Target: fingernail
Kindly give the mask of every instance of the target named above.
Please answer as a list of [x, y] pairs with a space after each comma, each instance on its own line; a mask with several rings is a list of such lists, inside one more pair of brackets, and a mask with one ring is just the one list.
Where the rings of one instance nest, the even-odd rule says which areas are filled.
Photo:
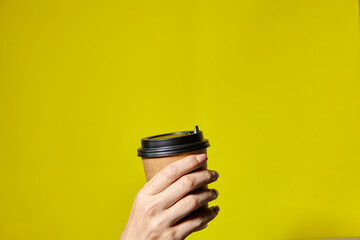
[[207, 159], [207, 155], [205, 154], [199, 154], [201, 155], [197, 155], [196, 158], [200, 163], [202, 163], [206, 161]]
[[212, 189], [214, 193], [216, 196], [216, 198], [219, 194], [217, 190], [216, 189]]
[[216, 171], [212, 171], [212, 174], [215, 179], [216, 179], [220, 176], [219, 175]]
[[209, 224], [207, 224], [203, 225], [203, 226], [198, 229], [201, 230], [205, 229], [208, 225]]
[[215, 206], [216, 207], [213, 207], [212, 211], [213, 209], [214, 213], [217, 214], [218, 213], [220, 209], [219, 206]]

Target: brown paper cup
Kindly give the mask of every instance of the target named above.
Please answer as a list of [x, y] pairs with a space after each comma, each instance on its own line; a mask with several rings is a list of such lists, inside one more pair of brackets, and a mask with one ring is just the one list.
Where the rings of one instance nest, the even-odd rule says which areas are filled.
[[[154, 176], [162, 169], [168, 165], [185, 157], [194, 154], [208, 153], [206, 148], [198, 150], [194, 151], [175, 155], [171, 156], [154, 158], [142, 158], [143, 165], [146, 177], [147, 182], [148, 181]], [[195, 171], [207, 169], [207, 162], [205, 162], [201, 167], [193, 171]], [[199, 209], [206, 208], [208, 207], [208, 204], [204, 204], [206, 205], [200, 207]], [[198, 189], [204, 188], [202, 189], [208, 189], [207, 185], [206, 185]]]
[[[162, 157], [154, 158], [142, 158], [142, 161], [145, 173], [146, 179], [148, 181], [162, 169], [166, 166], [189, 155], [196, 154], [207, 153], [207, 149], [205, 148], [206, 149], [202, 149], [190, 152], [175, 155], [171, 156]], [[207, 169], [207, 166], [206, 161], [198, 170]]]

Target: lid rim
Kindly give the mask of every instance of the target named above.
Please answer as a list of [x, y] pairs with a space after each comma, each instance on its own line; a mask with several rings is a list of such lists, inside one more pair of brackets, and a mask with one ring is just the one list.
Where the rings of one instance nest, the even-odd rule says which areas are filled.
[[192, 148], [197, 146], [204, 145], [208, 144], [210, 142], [206, 139], [205, 139], [201, 142], [186, 144], [170, 146], [166, 146], [153, 148], [138, 148], [138, 152], [153, 153], [164, 151], [172, 151], [176, 150]]
[[141, 148], [143, 147], [137, 148], [141, 151], [148, 152], [154, 152], [166, 150], [181, 149], [203, 144], [210, 141], [207, 140], [209, 139], [203, 139], [203, 141], [201, 142], [197, 142], [185, 144], [175, 145], [163, 146], [157, 147], [153, 147]]
[[139, 149], [138, 150], [138, 156], [144, 158], [153, 158], [170, 156], [193, 151], [210, 147], [210, 143], [207, 141], [200, 144], [199, 144], [189, 148], [182, 148], [165, 151], [154, 152], [150, 152], [142, 151]]

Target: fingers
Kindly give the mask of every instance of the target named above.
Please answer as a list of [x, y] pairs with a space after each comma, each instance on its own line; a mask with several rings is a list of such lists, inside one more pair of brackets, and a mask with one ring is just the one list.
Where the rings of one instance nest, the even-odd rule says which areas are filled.
[[180, 178], [159, 194], [161, 199], [161, 203], [165, 208], [169, 207], [184, 196], [190, 192], [198, 188], [217, 180], [218, 176], [217, 172], [208, 170], [199, 170], [201, 171], [196, 171], [185, 175]]
[[171, 225], [175, 224], [178, 221], [192, 212], [196, 209], [205, 204], [216, 199], [218, 195], [218, 193], [215, 189], [209, 190], [211, 189], [202, 189], [193, 192], [187, 195], [181, 199], [168, 209], [167, 209], [165, 213], [169, 216], [169, 220], [171, 221]]
[[174, 232], [177, 234], [176, 239], [184, 239], [190, 234], [195, 231], [201, 230], [202, 229], [206, 227], [207, 223], [214, 219], [217, 215], [219, 211], [220, 210], [218, 206], [214, 207], [213, 207], [205, 209], [199, 209], [199, 211], [196, 211], [192, 213], [187, 217], [182, 220], [173, 227], [174, 228]]
[[204, 164], [207, 159], [206, 154], [201, 154], [199, 155], [190, 155], [173, 163], [172, 163], [165, 167], [150, 180], [146, 185], [146, 192], [153, 195], [161, 192], [183, 175], [194, 170], [198, 168], [203, 164]]

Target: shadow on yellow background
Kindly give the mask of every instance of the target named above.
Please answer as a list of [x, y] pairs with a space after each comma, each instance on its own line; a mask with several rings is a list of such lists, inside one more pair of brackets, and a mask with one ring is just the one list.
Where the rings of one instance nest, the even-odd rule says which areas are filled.
[[353, 237], [360, 236], [360, 144], [359, 7], [357, 1], [298, 1], [279, 0], [271, 1], [114, 1], [17, 1], [1, 0], [0, 5], [0, 240], [81, 239], [118, 239], [127, 219], [135, 195], [145, 182], [141, 161], [135, 156], [141, 137], [180, 130], [191, 130], [197, 123], [211, 143], [208, 166], [220, 173], [219, 182], [213, 185], [221, 194], [216, 202], [221, 208], [219, 215], [206, 230], [191, 235], [188, 239], [288, 239]]

